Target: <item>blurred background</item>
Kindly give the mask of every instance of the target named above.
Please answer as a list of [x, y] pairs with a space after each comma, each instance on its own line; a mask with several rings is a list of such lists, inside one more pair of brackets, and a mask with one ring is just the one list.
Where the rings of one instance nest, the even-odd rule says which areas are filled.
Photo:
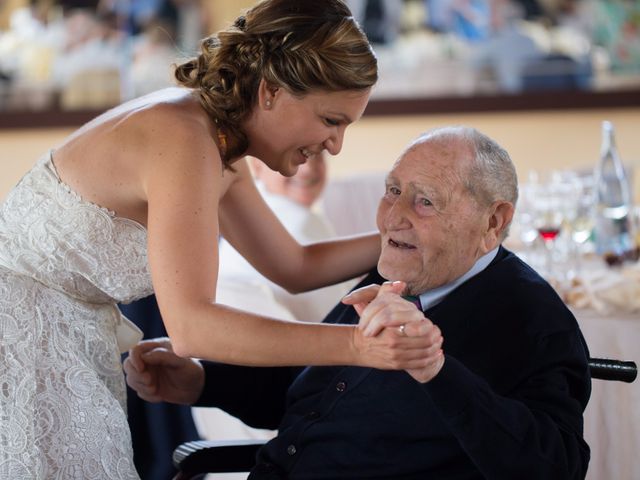
[[[380, 61], [380, 79], [364, 118], [349, 129], [342, 154], [331, 162], [331, 176], [345, 176], [355, 172], [386, 171], [407, 142], [425, 129], [444, 124], [470, 124], [496, 138], [511, 152], [522, 179], [530, 172], [554, 168], [593, 168], [599, 156], [601, 120], [611, 120], [616, 127], [618, 147], [623, 160], [631, 166], [640, 160], [640, 139], [636, 133], [640, 118], [640, 2], [629, 0], [348, 0], [349, 5], [373, 43]], [[0, 199], [42, 152], [60, 142], [70, 131], [114, 104], [171, 84], [172, 64], [197, 52], [199, 39], [231, 22], [253, 0], [0, 0]], [[640, 190], [637, 179], [631, 179], [636, 198]]]

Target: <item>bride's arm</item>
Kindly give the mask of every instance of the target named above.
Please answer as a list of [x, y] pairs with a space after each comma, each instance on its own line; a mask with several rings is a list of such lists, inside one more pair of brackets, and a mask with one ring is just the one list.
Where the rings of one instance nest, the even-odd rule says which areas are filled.
[[367, 272], [376, 265], [380, 252], [380, 238], [378, 233], [373, 233], [321, 242], [305, 246], [300, 245], [286, 230], [261, 197], [244, 162], [236, 167], [238, 177], [222, 200], [219, 209], [220, 227], [223, 237], [230, 243], [263, 275], [293, 293], [311, 290], [352, 278]]
[[[248, 365], [317, 365], [348, 364], [390, 369], [419, 368], [424, 362], [424, 349], [428, 342], [423, 338], [400, 337], [391, 329], [376, 337], [364, 337], [356, 327], [284, 322], [237, 310], [214, 303], [218, 265], [218, 216], [220, 192], [240, 174], [222, 170], [220, 158], [213, 142], [193, 134], [193, 129], [178, 123], [168, 130], [159, 125], [155, 141], [147, 142], [140, 171], [148, 206], [148, 256], [154, 287], [165, 326], [179, 355], [209, 359], [228, 363]], [[263, 232], [265, 243], [274, 247], [271, 237], [290, 238], [276, 220], [269, 220], [273, 215], [264, 207], [261, 199], [250, 197], [247, 203], [255, 202], [259, 214], [254, 218], [243, 217], [244, 221], [262, 222], [266, 218], [270, 227]], [[285, 251], [273, 253], [282, 265], [288, 248], [295, 249], [297, 244], [292, 239], [276, 241], [275, 246]]]

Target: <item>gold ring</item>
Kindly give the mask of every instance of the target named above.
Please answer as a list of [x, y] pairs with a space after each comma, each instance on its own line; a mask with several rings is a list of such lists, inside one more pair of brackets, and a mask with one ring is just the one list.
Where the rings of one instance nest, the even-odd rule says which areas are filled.
[[403, 324], [398, 327], [399, 333], [402, 336], [407, 336], [405, 330], [406, 325], [404, 324]]

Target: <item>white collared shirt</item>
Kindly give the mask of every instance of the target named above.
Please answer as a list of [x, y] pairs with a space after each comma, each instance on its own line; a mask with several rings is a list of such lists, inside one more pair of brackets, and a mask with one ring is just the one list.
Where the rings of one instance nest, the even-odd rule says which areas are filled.
[[453, 290], [466, 281], [484, 270], [493, 260], [497, 254], [499, 247], [496, 248], [479, 258], [471, 268], [466, 273], [449, 283], [423, 293], [419, 295], [423, 311], [424, 311], [438, 304]]

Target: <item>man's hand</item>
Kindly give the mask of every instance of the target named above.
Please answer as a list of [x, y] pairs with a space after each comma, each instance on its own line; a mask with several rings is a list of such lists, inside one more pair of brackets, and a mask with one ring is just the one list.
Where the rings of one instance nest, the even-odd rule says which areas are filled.
[[438, 374], [444, 363], [444, 356], [442, 348], [443, 339], [439, 328], [426, 318], [423, 313], [412, 303], [404, 299], [400, 295], [406, 288], [405, 282], [387, 282], [381, 285], [370, 285], [356, 290], [343, 298], [343, 303], [353, 305], [360, 316], [359, 328], [364, 330], [364, 336], [388, 335], [387, 329], [393, 329], [400, 335], [411, 337], [423, 337], [428, 341], [423, 348], [419, 367], [405, 370], [414, 378], [421, 383], [427, 383]]
[[124, 368], [127, 384], [138, 393], [141, 398], [150, 402], [158, 402], [163, 401], [181, 404], [192, 404], [199, 398], [204, 386], [205, 378], [204, 371], [201, 364], [197, 360], [179, 357], [173, 352], [170, 340], [165, 337], [140, 342], [129, 351], [129, 355], [124, 362]]
[[363, 313], [367, 306], [374, 301], [380, 292], [392, 292], [400, 295], [406, 289], [406, 283], [399, 281], [393, 282], [386, 282], [381, 285], [373, 284], [360, 288], [349, 293], [342, 298], [342, 303], [353, 306], [356, 311], [361, 318], [358, 327], [365, 330], [365, 335], [369, 336], [373, 334], [370, 330], [366, 330], [367, 321], [362, 319]]
[[425, 367], [417, 369], [406, 369], [407, 373], [420, 383], [426, 383], [433, 379], [440, 371], [444, 365], [445, 361], [445, 357], [441, 347], [438, 353], [429, 360]]

